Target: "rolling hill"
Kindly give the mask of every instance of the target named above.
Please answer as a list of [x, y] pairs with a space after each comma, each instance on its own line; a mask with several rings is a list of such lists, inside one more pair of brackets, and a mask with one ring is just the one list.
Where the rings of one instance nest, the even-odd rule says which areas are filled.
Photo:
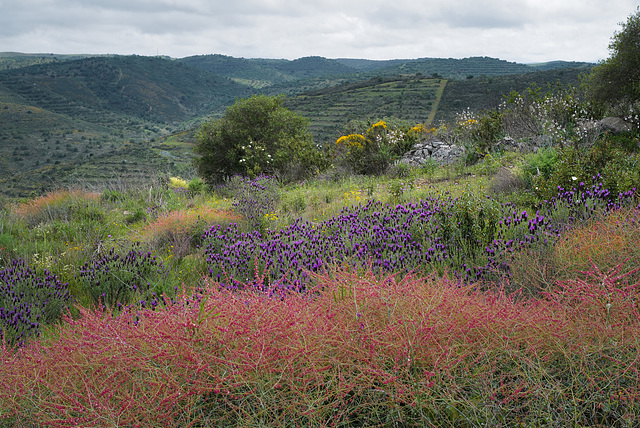
[[319, 144], [336, 139], [350, 120], [392, 117], [417, 122], [444, 120], [463, 108], [481, 108], [496, 102], [504, 93], [525, 88], [530, 83], [573, 83], [578, 73], [589, 65], [558, 62], [530, 66], [491, 58], [394, 60], [338, 59], [307, 57], [294, 60], [237, 58], [220, 55], [206, 55], [182, 58], [101, 55], [97, 56], [5, 53], [0, 54], [0, 193], [11, 196], [22, 196], [75, 182], [98, 183], [113, 180], [137, 180], [144, 175], [189, 173], [193, 132], [204, 119], [221, 116], [236, 99], [258, 93], [287, 95], [286, 106], [310, 119], [312, 133]]

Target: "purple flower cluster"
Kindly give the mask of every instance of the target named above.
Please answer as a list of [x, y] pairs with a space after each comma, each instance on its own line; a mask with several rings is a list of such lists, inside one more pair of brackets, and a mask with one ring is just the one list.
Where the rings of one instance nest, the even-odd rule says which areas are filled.
[[233, 209], [249, 221], [253, 229], [259, 230], [264, 219], [265, 214], [274, 211], [279, 198], [278, 185], [277, 180], [273, 177], [264, 175], [260, 175], [253, 179], [236, 175], [230, 179], [229, 184], [234, 194], [234, 201], [232, 204]]
[[146, 211], [148, 216], [152, 218], [153, 218], [157, 217], [159, 212], [163, 205], [164, 204], [158, 204], [160, 205], [156, 205], [149, 207], [147, 207]]
[[181, 187], [172, 187], [171, 190], [176, 194], [180, 196], [191, 197], [193, 192], [189, 189]]
[[0, 271], [0, 340], [4, 340], [10, 344], [22, 345], [29, 336], [38, 335], [42, 326], [58, 319], [67, 308], [72, 298], [66, 283], [62, 284], [56, 276], [45, 270], [42, 275], [38, 275], [36, 271], [28, 266], [22, 259], [12, 260], [10, 267]]
[[405, 271], [450, 271], [460, 279], [477, 281], [508, 273], [505, 255], [517, 248], [553, 242], [567, 225], [579, 218], [587, 218], [595, 212], [618, 207], [633, 195], [631, 191], [612, 202], [608, 193], [599, 183], [591, 187], [561, 191], [557, 197], [541, 205], [534, 215], [516, 208], [512, 203], [499, 204], [489, 199], [482, 203], [471, 205], [450, 196], [428, 198], [416, 203], [391, 206], [373, 200], [364, 205], [345, 207], [341, 213], [319, 224], [297, 221], [281, 230], [241, 232], [235, 223], [224, 229], [219, 225], [214, 226], [203, 235], [210, 275], [227, 287], [260, 286], [276, 289], [302, 291], [309, 285], [309, 272], [319, 272], [332, 265], [370, 266], [378, 272]]
[[148, 306], [154, 308], [161, 302], [160, 297], [164, 292], [163, 287], [168, 272], [163, 263], [150, 253], [134, 249], [121, 256], [113, 247], [107, 254], [98, 259], [91, 262], [87, 262], [79, 269], [80, 277], [85, 283], [87, 289], [95, 304], [112, 307], [125, 305], [133, 302], [134, 298], [143, 306]]

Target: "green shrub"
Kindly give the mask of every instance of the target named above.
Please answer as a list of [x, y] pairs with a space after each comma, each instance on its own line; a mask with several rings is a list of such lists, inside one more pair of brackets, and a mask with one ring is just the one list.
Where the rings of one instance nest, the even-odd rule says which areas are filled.
[[502, 119], [502, 113], [496, 109], [485, 113], [480, 116], [477, 122], [473, 127], [471, 132], [472, 146], [477, 154], [481, 157], [493, 151], [494, 146], [504, 133]]
[[187, 188], [194, 193], [202, 193], [206, 191], [207, 189], [207, 185], [201, 178], [197, 177], [189, 181]]
[[[640, 188], [640, 153], [630, 153], [618, 144], [619, 139], [606, 136], [597, 140], [593, 147], [587, 149], [568, 146], [561, 149], [557, 152], [557, 160], [555, 164], [549, 162], [551, 173], [547, 175], [543, 174], [533, 178], [534, 189], [537, 195], [542, 198], [548, 198], [556, 194], [559, 186], [566, 189], [580, 186], [580, 182], [590, 184], [595, 180], [602, 183], [610, 191], [615, 195], [625, 192], [634, 188]], [[544, 165], [545, 159], [552, 160], [549, 156], [543, 155], [539, 160]]]
[[535, 180], [548, 180], [555, 169], [558, 162], [558, 152], [552, 147], [547, 148], [541, 148], [535, 153], [526, 155], [522, 169], [524, 181], [531, 186]]
[[313, 143], [311, 134], [307, 131], [308, 123], [307, 119], [283, 107], [283, 98], [260, 95], [237, 101], [233, 106], [228, 108], [223, 118], [204, 123], [197, 135], [197, 143], [194, 150], [200, 156], [195, 162], [199, 175], [209, 184], [219, 184], [235, 174], [253, 177], [263, 174], [277, 175], [285, 179], [297, 179], [301, 177], [291, 177], [293, 170], [307, 175], [325, 167], [325, 161], [322, 154]]
[[385, 173], [393, 162], [401, 158], [420, 139], [422, 134], [428, 132], [424, 126], [420, 124], [413, 127], [393, 121], [389, 123], [383, 120], [374, 123], [352, 122], [347, 128], [349, 133], [339, 138], [336, 142], [334, 157], [335, 164], [339, 167], [348, 169], [352, 173], [363, 175], [379, 175]]

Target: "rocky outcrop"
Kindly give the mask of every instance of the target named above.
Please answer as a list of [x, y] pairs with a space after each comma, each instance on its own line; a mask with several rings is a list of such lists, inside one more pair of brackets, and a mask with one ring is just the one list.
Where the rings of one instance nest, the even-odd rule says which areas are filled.
[[439, 141], [423, 141], [415, 144], [411, 150], [404, 155], [400, 162], [413, 167], [419, 167], [432, 161], [440, 165], [447, 165], [455, 163], [464, 153], [464, 147], [458, 146], [454, 144], [449, 144]]
[[632, 131], [633, 127], [622, 119], [618, 117], [606, 117], [601, 120], [596, 122], [597, 127], [603, 132], [609, 132], [613, 134], [618, 134]]
[[[464, 147], [439, 141], [422, 141], [415, 144], [410, 151], [405, 154], [399, 162], [414, 167], [419, 167], [431, 162], [441, 165], [449, 165], [454, 163], [464, 155], [465, 151]], [[540, 135], [518, 140], [507, 136], [502, 138], [493, 145], [494, 150], [526, 152], [534, 152], [541, 148], [552, 146], [552, 139], [548, 136]], [[589, 133], [595, 136], [600, 133], [605, 132], [616, 134], [631, 131], [634, 127], [619, 117], [607, 117], [597, 121], [583, 121], [578, 123], [585, 134]]]

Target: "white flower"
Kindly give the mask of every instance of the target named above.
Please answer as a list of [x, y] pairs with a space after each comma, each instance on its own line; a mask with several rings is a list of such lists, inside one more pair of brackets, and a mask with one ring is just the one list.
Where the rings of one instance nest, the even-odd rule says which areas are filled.
[[572, 180], [575, 181], [578, 179], [576, 176], [572, 176]]

